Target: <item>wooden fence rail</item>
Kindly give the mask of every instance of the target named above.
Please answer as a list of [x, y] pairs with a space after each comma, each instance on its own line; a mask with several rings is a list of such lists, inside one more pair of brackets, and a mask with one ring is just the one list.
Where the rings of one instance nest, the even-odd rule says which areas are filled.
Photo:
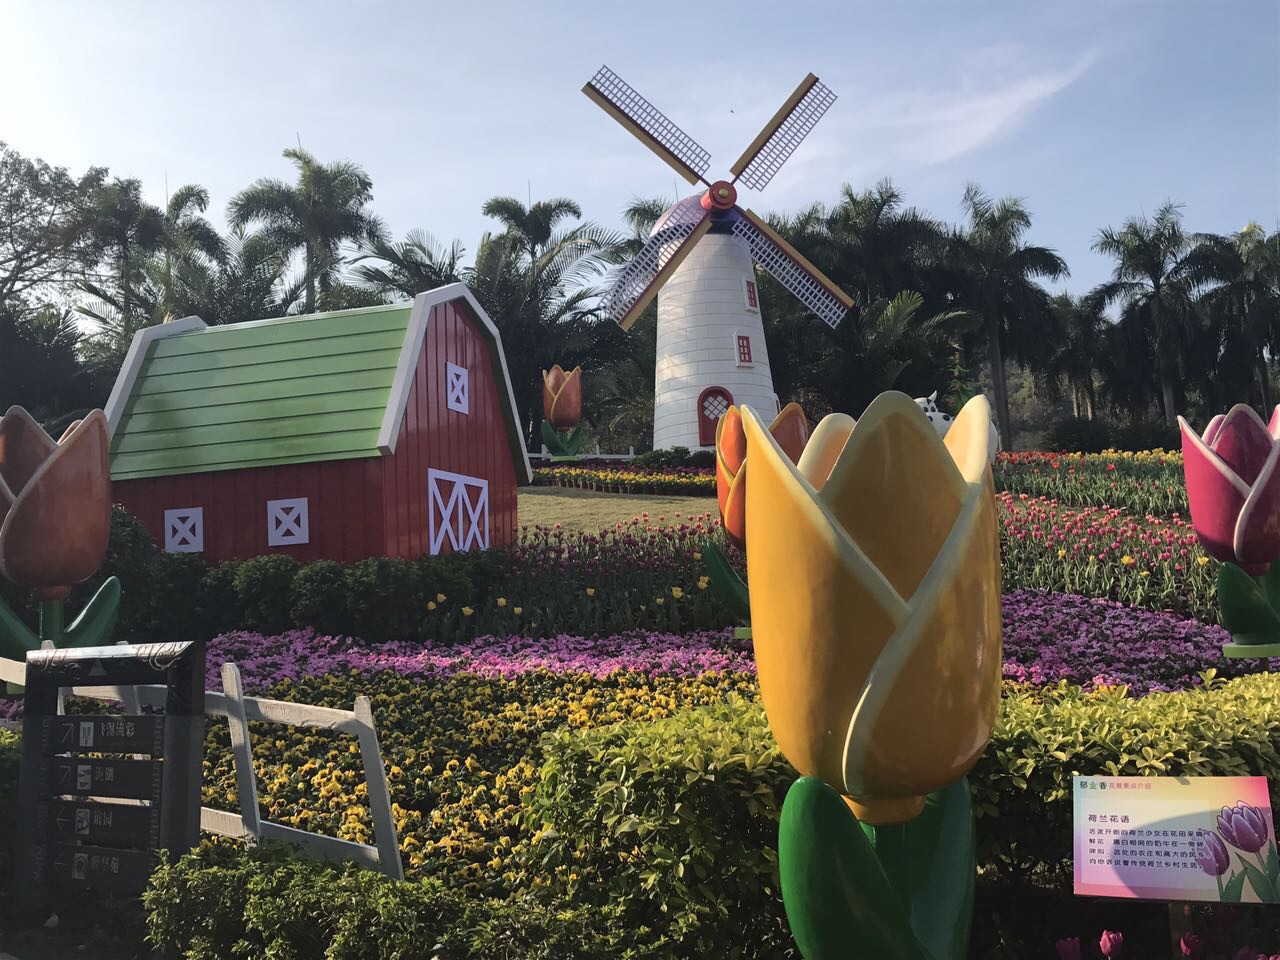
[[[236, 812], [201, 807], [201, 828], [206, 831], [254, 842], [261, 839], [288, 841], [300, 846], [305, 854], [319, 859], [344, 859], [381, 872], [394, 879], [403, 880], [403, 870], [384, 766], [368, 697], [358, 696], [351, 711], [245, 696], [238, 668], [233, 662], [221, 666], [222, 691], [206, 690], [205, 699], [206, 714], [228, 718], [240, 809]], [[318, 834], [260, 818], [249, 725], [253, 721], [351, 734], [356, 737], [364, 767], [375, 845], [368, 845]], [[71, 692], [77, 696], [122, 702], [130, 713], [139, 713], [142, 706], [164, 706], [164, 686], [74, 687]], [[25, 663], [0, 658], [0, 681], [25, 684]]]

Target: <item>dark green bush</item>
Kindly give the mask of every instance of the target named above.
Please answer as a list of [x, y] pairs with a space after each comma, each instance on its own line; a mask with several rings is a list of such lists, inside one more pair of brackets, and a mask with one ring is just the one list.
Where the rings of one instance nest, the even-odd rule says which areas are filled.
[[466, 897], [432, 879], [398, 883], [370, 871], [293, 859], [288, 849], [269, 844], [264, 849], [244, 851], [229, 845], [203, 849], [157, 870], [143, 899], [148, 913], [148, 939], [161, 950], [170, 950], [190, 960], [273, 957], [295, 960], [581, 960], [618, 956], [613, 949], [616, 910], [594, 911], [519, 900], [508, 902]]
[[[527, 803], [527, 820], [543, 827], [531, 849], [530, 870], [552, 876], [556, 891], [576, 903], [617, 905], [629, 922], [661, 924], [673, 941], [662, 957], [713, 956], [776, 957], [790, 944], [775, 877], [777, 816], [784, 793], [797, 774], [775, 748], [761, 704], [741, 702], [683, 713], [660, 722], [561, 732], [548, 738], [540, 785]], [[1129, 698], [1121, 689], [1082, 693], [1078, 687], [1021, 690], [1007, 685], [992, 743], [969, 777], [977, 814], [978, 868], [987, 881], [1038, 886], [1071, 896], [1072, 776], [1264, 776], [1270, 780], [1273, 806], [1280, 801], [1280, 676], [1260, 674], [1190, 691]], [[566, 880], [568, 864], [578, 879]]]
[[1181, 450], [1181, 437], [1177, 427], [1171, 427], [1159, 421], [1126, 424], [1115, 427], [1112, 432], [1111, 448], [1122, 451], [1137, 452], [1162, 449], [1174, 451]]
[[270, 554], [246, 560], [239, 564], [233, 582], [243, 619], [240, 626], [268, 633], [281, 633], [290, 627], [290, 592], [293, 580], [298, 570], [298, 563], [286, 554]]
[[347, 587], [351, 612], [358, 612], [358, 621], [354, 626], [361, 638], [369, 642], [382, 642], [415, 637], [422, 623], [426, 601], [423, 583], [417, 567], [411, 562], [393, 558], [370, 558], [351, 565], [347, 568]]
[[685, 447], [678, 446], [669, 449], [653, 450], [637, 455], [631, 463], [635, 466], [650, 469], [677, 468], [712, 468], [715, 464], [715, 451], [704, 449], [692, 451]]
[[302, 566], [292, 580], [290, 617], [292, 624], [313, 626], [320, 633], [340, 635], [353, 633], [353, 625], [350, 610], [347, 567], [335, 561], [321, 560]]
[[542, 828], [532, 848], [530, 872], [559, 878], [565, 897], [598, 908], [609, 904], [621, 910], [627, 925], [663, 930], [669, 939], [661, 957], [780, 957], [791, 944], [777, 886], [776, 839], [780, 805], [796, 774], [778, 750], [759, 705], [741, 701], [722, 706], [689, 711], [659, 722], [617, 725], [584, 732], [565, 730], [548, 738], [540, 782], [526, 810], [530, 828]]
[[146, 583], [133, 588], [135, 619], [129, 639], [138, 642], [161, 642], [191, 639], [208, 639], [216, 633], [211, 627], [201, 597], [203, 585], [208, 569], [200, 558], [191, 554], [157, 552], [146, 564]]
[[1046, 450], [1091, 453], [1097, 453], [1109, 447], [1111, 443], [1110, 431], [1107, 425], [1101, 421], [1084, 418], [1069, 417], [1056, 422], [1045, 435], [1043, 445]]
[[0, 728], [0, 877], [7, 881], [11, 875], [11, 855], [18, 818], [18, 788], [21, 751], [21, 738], [19, 734]]
[[243, 627], [245, 622], [236, 585], [236, 580], [242, 561], [230, 560], [208, 569], [203, 579], [198, 603], [209, 635], [213, 636]]

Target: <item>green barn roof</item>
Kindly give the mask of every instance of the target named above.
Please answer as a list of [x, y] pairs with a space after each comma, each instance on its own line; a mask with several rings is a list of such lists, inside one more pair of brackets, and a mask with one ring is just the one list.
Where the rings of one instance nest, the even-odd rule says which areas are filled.
[[138, 332], [106, 408], [112, 429], [111, 470], [114, 480], [379, 456], [392, 450], [431, 305], [465, 297], [501, 351], [496, 331], [462, 284], [424, 293], [414, 302], [209, 327], [193, 317]]

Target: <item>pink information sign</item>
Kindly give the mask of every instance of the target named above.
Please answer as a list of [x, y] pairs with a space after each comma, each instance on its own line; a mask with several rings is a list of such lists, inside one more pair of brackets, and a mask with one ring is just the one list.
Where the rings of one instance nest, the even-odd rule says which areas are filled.
[[1280, 903], [1280, 861], [1265, 777], [1213, 777], [1173, 778], [1074, 777], [1074, 888], [1077, 895], [1186, 901]]

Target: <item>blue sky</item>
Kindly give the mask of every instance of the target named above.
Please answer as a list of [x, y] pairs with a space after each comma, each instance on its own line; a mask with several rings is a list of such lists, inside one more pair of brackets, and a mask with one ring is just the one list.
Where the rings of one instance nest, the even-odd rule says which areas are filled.
[[891, 176], [912, 203], [945, 220], [954, 220], [966, 181], [1025, 199], [1034, 217], [1033, 240], [1056, 248], [1073, 268], [1066, 288], [1082, 292], [1109, 275], [1109, 263], [1089, 250], [1097, 230], [1172, 199], [1184, 202], [1188, 228], [1230, 233], [1253, 219], [1274, 230], [1280, 221], [1280, 0], [1074, 0], [1068, 3], [989, 0], [699, 3], [531, 2], [181, 2], [0, 0], [0, 141], [76, 171], [94, 162], [141, 180], [153, 201], [187, 181], [208, 186], [219, 218], [229, 196], [258, 176], [290, 174], [279, 151], [297, 140], [321, 158], [357, 160], [374, 178], [375, 207], [396, 233], [418, 226], [472, 248], [489, 224], [479, 210], [494, 194], [573, 197], [589, 218], [614, 226], [631, 196], [675, 195], [671, 172], [578, 91], [601, 63], [608, 63], [713, 154], [712, 174], [724, 171], [805, 73], [812, 70], [840, 95], [836, 104], [764, 193], [741, 192], [746, 204], [763, 213], [834, 198], [844, 181], [862, 189]]

